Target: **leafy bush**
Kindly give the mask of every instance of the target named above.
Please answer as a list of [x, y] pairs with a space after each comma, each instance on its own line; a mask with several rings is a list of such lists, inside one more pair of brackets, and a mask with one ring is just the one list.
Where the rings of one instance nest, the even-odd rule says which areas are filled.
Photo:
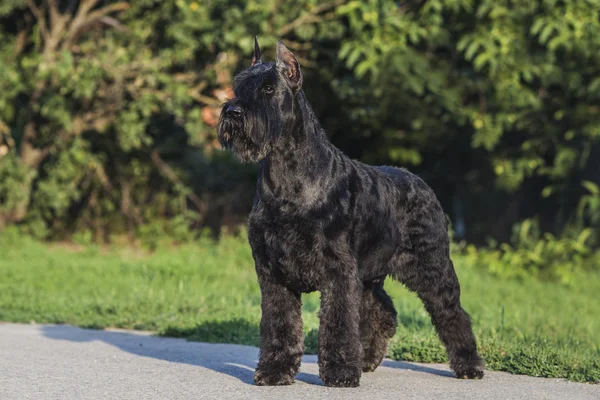
[[591, 249], [586, 243], [591, 233], [590, 228], [583, 231], [575, 238], [568, 237], [558, 238], [548, 232], [542, 235], [535, 228], [535, 221], [527, 220], [519, 225], [519, 233], [524, 242], [502, 243], [498, 245], [492, 244], [485, 248], [479, 249], [470, 244], [463, 247], [457, 246], [458, 251], [464, 258], [466, 265], [476, 268], [484, 268], [495, 274], [505, 278], [522, 278], [531, 276], [548, 279], [557, 279], [566, 284], [570, 284], [575, 272], [585, 269], [597, 269], [600, 264], [600, 253]]
[[564, 231], [560, 238], [548, 232], [541, 232], [537, 221], [533, 219], [527, 219], [515, 226], [511, 243], [497, 243], [492, 240], [487, 247], [479, 249], [472, 245], [460, 244], [455, 245], [455, 251], [464, 256], [465, 264], [474, 267], [482, 267], [499, 276], [509, 278], [522, 278], [531, 276], [548, 279], [556, 279], [565, 284], [571, 284], [576, 272], [583, 270], [600, 270], [600, 251], [594, 250], [600, 238], [598, 230], [600, 213], [600, 191], [597, 185], [585, 181], [582, 185], [588, 189], [589, 194], [583, 196], [577, 209], [577, 216]]

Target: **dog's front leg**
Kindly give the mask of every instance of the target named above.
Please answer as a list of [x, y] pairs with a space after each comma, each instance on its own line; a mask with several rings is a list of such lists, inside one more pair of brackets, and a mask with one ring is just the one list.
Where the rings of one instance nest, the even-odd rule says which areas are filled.
[[319, 350], [318, 360], [321, 379], [326, 385], [340, 387], [358, 387], [361, 375], [362, 349], [359, 332], [360, 317], [361, 283], [356, 277], [340, 274], [328, 286], [321, 291], [321, 304], [319, 336], [318, 334]]
[[293, 383], [295, 376], [298, 372], [304, 350], [301, 310], [301, 297], [299, 293], [295, 293], [285, 286], [259, 275], [259, 280], [262, 298], [261, 302], [262, 310], [262, 317], [260, 325], [260, 352], [258, 365], [254, 375], [254, 382], [258, 385], [287, 385]]

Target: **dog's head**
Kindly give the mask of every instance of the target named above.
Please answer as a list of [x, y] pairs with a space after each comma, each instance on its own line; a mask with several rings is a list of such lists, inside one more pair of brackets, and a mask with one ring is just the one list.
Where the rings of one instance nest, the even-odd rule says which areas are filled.
[[272, 150], [275, 144], [284, 131], [292, 126], [295, 118], [294, 111], [294, 97], [300, 91], [302, 83], [302, 75], [298, 61], [291, 51], [286, 48], [280, 40], [276, 47], [276, 63], [262, 61], [258, 42], [255, 38], [255, 47], [251, 67], [235, 76], [233, 89], [235, 97], [224, 104], [217, 127], [219, 141], [223, 147], [233, 151], [242, 162], [257, 162], [265, 158]]

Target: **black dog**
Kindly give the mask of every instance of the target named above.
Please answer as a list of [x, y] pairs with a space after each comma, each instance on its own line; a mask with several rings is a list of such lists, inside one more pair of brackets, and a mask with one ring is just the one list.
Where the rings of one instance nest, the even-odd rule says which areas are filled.
[[482, 378], [483, 362], [478, 354], [469, 316], [461, 307], [459, 283], [449, 256], [449, 243], [446, 218], [434, 193], [421, 179], [401, 168], [369, 166], [350, 159], [328, 141], [301, 89], [303, 79], [297, 59], [282, 43], [278, 42], [276, 63], [262, 63], [257, 41], [251, 67], [234, 79], [234, 98], [224, 105], [218, 126], [220, 144], [234, 152], [242, 162], [260, 162], [256, 197], [249, 219], [249, 236], [262, 296], [262, 308], [260, 357], [254, 377], [256, 385], [282, 385], [292, 383], [299, 368], [304, 347], [301, 314], [301, 292], [321, 291], [320, 327], [318, 336], [320, 376], [325, 384], [331, 386], [358, 386], [362, 371], [373, 371], [381, 362], [396, 328], [396, 310], [383, 288], [386, 275], [398, 280], [421, 298], [448, 353], [451, 367], [459, 378]]

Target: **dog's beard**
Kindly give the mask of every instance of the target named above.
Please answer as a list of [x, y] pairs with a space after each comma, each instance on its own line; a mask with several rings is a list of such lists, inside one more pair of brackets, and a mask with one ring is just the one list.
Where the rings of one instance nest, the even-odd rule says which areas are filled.
[[218, 139], [222, 147], [233, 152], [241, 162], [257, 162], [265, 158], [270, 152], [273, 146], [273, 142], [278, 136], [278, 124], [268, 120], [265, 116], [259, 117], [247, 114], [242, 118], [228, 117], [222, 111], [217, 127]]

